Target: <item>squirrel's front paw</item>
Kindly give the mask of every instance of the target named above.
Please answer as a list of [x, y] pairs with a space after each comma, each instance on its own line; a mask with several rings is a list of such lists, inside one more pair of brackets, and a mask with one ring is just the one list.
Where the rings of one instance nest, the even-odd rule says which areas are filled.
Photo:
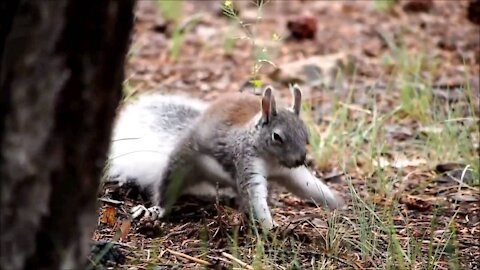
[[259, 220], [259, 222], [263, 229], [270, 230], [272, 230], [279, 226], [273, 219], [262, 219], [264, 220]]
[[147, 209], [145, 206], [141, 205], [137, 205], [131, 209], [131, 214], [134, 219], [138, 218], [150, 220], [156, 220], [162, 218], [165, 212], [166, 211], [162, 208], [158, 206], [154, 206]]

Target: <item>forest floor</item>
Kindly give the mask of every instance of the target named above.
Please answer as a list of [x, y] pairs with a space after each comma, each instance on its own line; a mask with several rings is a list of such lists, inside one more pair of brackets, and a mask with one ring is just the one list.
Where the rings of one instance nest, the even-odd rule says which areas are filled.
[[150, 227], [129, 218], [128, 210], [141, 201], [129, 190], [104, 187], [99, 195], [100, 205], [98, 224], [93, 239], [113, 242], [117, 252], [108, 251], [103, 260], [115, 261], [121, 269], [195, 269], [207, 267], [213, 269], [480, 269], [479, 90], [480, 28], [467, 19], [467, 1], [426, 1], [416, 5], [405, 1], [389, 6], [389, 1], [267, 1], [262, 7], [246, 1], [232, 1], [239, 13], [238, 20], [222, 14], [222, 1], [138, 1], [136, 22], [126, 68], [125, 101], [144, 91], [158, 91], [195, 96], [209, 101], [224, 93], [253, 89], [260, 83], [273, 85], [282, 101], [289, 101], [288, 83], [297, 82], [303, 90], [306, 104], [302, 114], [311, 131], [310, 159], [314, 170], [329, 185], [340, 192], [348, 205], [346, 209], [333, 211], [307, 203], [280, 189], [278, 195], [279, 204], [271, 209], [280, 227], [272, 233], [260, 232], [226, 203], [203, 204], [192, 199], [181, 200], [174, 208], [171, 216]]

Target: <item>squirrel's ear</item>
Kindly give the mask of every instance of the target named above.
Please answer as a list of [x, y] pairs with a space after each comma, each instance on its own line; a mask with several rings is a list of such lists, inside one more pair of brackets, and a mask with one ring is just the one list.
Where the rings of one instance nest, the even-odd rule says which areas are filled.
[[271, 101], [271, 115], [276, 116], [277, 114], [276, 103], [275, 96], [272, 90], [271, 98], [270, 103]]
[[298, 85], [296, 83], [293, 87], [293, 91], [294, 99], [293, 108], [292, 108], [295, 114], [298, 115], [300, 114], [301, 104], [302, 94], [300, 89]]
[[276, 104], [275, 99], [272, 92], [273, 92], [273, 88], [269, 85], [264, 91], [261, 103], [262, 107], [262, 118], [264, 123], [268, 123], [270, 121], [271, 117], [276, 115], [277, 114], [276, 109]]

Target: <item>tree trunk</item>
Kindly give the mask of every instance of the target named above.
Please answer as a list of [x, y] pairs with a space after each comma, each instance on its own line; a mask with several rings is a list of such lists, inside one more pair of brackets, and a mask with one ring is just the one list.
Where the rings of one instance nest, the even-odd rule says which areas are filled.
[[124, 60], [133, 23], [133, 0], [84, 1], [68, 0], [54, 1], [24, 0], [3, 2], [0, 6], [0, 124], [1, 236], [0, 269], [80, 269], [87, 257], [89, 244], [96, 221], [96, 198], [99, 181], [106, 157], [115, 109], [121, 97], [121, 86], [124, 75]]

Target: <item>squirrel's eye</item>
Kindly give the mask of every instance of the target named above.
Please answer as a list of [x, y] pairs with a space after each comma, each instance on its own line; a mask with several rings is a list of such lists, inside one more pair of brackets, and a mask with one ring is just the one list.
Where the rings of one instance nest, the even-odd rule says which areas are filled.
[[283, 143], [283, 139], [282, 138], [278, 133], [274, 132], [272, 134], [272, 139], [274, 142]]

